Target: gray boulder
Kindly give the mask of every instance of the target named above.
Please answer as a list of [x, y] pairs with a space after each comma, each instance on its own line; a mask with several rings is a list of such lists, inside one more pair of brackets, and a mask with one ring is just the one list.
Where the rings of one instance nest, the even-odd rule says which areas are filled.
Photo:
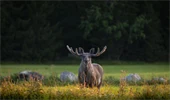
[[136, 74], [130, 74], [127, 76], [125, 77], [127, 78], [125, 78], [127, 82], [136, 82], [141, 80], [141, 78], [138, 74], [134, 73]]
[[78, 80], [76, 75], [74, 73], [65, 71], [61, 73], [60, 76], [60, 80], [63, 82], [76, 82]]
[[23, 71], [19, 73], [19, 79], [23, 80], [27, 80], [27, 81], [31, 80], [35, 80], [35, 81], [39, 80], [43, 80], [44, 78], [45, 77], [37, 72], [27, 71]]
[[163, 83], [167, 82], [167, 80], [161, 77], [156, 77], [151, 79], [153, 80], [151, 81]]

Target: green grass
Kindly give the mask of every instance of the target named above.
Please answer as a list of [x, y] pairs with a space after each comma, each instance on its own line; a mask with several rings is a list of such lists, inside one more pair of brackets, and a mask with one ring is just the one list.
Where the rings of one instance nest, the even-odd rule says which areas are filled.
[[10, 74], [14, 73], [18, 73], [25, 70], [29, 70], [38, 72], [43, 75], [48, 76], [52, 75], [53, 74], [59, 74], [64, 71], [69, 71], [75, 73], [76, 75], [78, 71], [78, 67], [80, 66], [76, 65], [26, 65], [21, 64], [17, 65], [1, 65], [1, 69], [0, 67], [1, 71], [0, 69], [1, 72], [0, 72], [2, 76], [10, 75]]
[[[41, 82], [31, 81], [30, 82], [24, 81], [20, 81], [14, 82], [10, 80], [7, 80], [0, 82], [0, 95], [1, 99], [34, 99], [47, 100], [45, 99], [66, 100], [70, 99], [73, 100], [104, 100], [102, 99], [110, 100], [115, 99], [113, 100], [140, 99], [170, 99], [169, 94], [170, 96], [170, 74], [169, 65], [167, 64], [124, 64], [102, 65], [104, 70], [104, 80], [103, 85], [101, 88], [100, 92], [98, 92], [97, 88], [83, 88], [77, 83], [69, 84], [71, 83], [63, 83], [59, 81], [59, 74], [64, 71], [69, 71], [75, 73], [77, 76], [79, 65], [49, 65], [23, 64], [2, 64], [0, 68], [0, 76], [7, 76], [15, 74], [25, 70], [30, 70], [38, 72], [43, 75], [49, 78]], [[147, 80], [152, 78], [153, 77], [164, 77], [164, 78], [169, 80], [169, 82], [162, 84], [159, 83], [149, 84], [147, 82], [143, 81], [138, 85], [139, 84], [132, 84], [124, 82], [120, 82], [120, 78], [125, 76], [129, 74], [130, 73], [138, 73], [142, 78]], [[123, 73], [120, 71], [123, 70], [127, 72]]]
[[[127, 74], [132, 73], [137, 73], [143, 77], [147, 79], [148, 78], [152, 78], [150, 77], [157, 76], [168, 77], [170, 74], [169, 65], [167, 64], [145, 64], [137, 65], [139, 64], [133, 65], [135, 64], [129, 65], [130, 64], [124, 65], [125, 64], [121, 65], [120, 64], [118, 65], [102, 65], [104, 70], [104, 77], [109, 76], [120, 77], [121, 70], [127, 71], [126, 72]], [[6, 65], [1, 65], [0, 70], [0, 75], [2, 76], [6, 76], [14, 73], [18, 73], [25, 70], [30, 70], [38, 72], [43, 75], [45, 76], [49, 76], [53, 74], [59, 74], [64, 71], [69, 71], [75, 73], [77, 76], [79, 65], [45, 65], [26, 65], [22, 64], [14, 65], [8, 65], [4, 64]]]
[[170, 75], [169, 72], [170, 72], [169, 70], [169, 66], [165, 64], [166, 65], [161, 65], [157, 64], [159, 65], [155, 64], [156, 65], [150, 64], [145, 64], [143, 65], [112, 65], [104, 66], [105, 76], [113, 76], [117, 77], [120, 76], [120, 70], [122, 70], [126, 71], [127, 74], [132, 73], [137, 73], [142, 76], [142, 77], [147, 79], [152, 77], [155, 76], [166, 76], [166, 77]]

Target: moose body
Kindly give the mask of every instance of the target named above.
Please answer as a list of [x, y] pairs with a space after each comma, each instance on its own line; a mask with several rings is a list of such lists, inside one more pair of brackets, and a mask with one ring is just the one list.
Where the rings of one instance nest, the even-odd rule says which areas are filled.
[[94, 63], [92, 63], [91, 58], [93, 56], [98, 56], [103, 53], [106, 49], [107, 47], [105, 46], [103, 50], [102, 49], [101, 53], [99, 47], [98, 50], [96, 54], [94, 54], [94, 48], [90, 49], [90, 52], [88, 53], [84, 53], [84, 50], [83, 49], [79, 47], [79, 52], [76, 47], [75, 53], [67, 44], [67, 46], [68, 50], [73, 54], [81, 57], [82, 61], [81, 59], [80, 67], [78, 71], [78, 79], [80, 83], [81, 84], [87, 87], [92, 87], [96, 86], [99, 90], [102, 83], [103, 75], [103, 69], [101, 65]]
[[99, 89], [102, 83], [103, 72], [103, 68], [98, 64], [94, 63], [90, 64], [83, 64], [83, 66], [81, 62], [78, 75], [79, 82], [83, 85], [86, 85], [88, 88], [88, 86], [90, 87], [97, 86]]

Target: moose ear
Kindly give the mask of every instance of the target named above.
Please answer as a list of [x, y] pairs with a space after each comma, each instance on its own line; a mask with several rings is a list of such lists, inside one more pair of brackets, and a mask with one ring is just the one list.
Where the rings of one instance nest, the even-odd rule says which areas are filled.
[[95, 48], [91, 48], [89, 52], [91, 54], [93, 54], [95, 50]]

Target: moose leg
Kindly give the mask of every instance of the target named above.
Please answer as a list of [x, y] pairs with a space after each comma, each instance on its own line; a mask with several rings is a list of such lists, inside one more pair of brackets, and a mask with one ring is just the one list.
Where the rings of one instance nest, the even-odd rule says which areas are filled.
[[98, 85], [97, 86], [97, 87], [100, 91], [100, 88], [102, 84], [102, 77], [101, 80], [100, 80]]
[[86, 79], [86, 75], [83, 73], [79, 73], [78, 76], [79, 81], [81, 86], [86, 87], [87, 84]]

